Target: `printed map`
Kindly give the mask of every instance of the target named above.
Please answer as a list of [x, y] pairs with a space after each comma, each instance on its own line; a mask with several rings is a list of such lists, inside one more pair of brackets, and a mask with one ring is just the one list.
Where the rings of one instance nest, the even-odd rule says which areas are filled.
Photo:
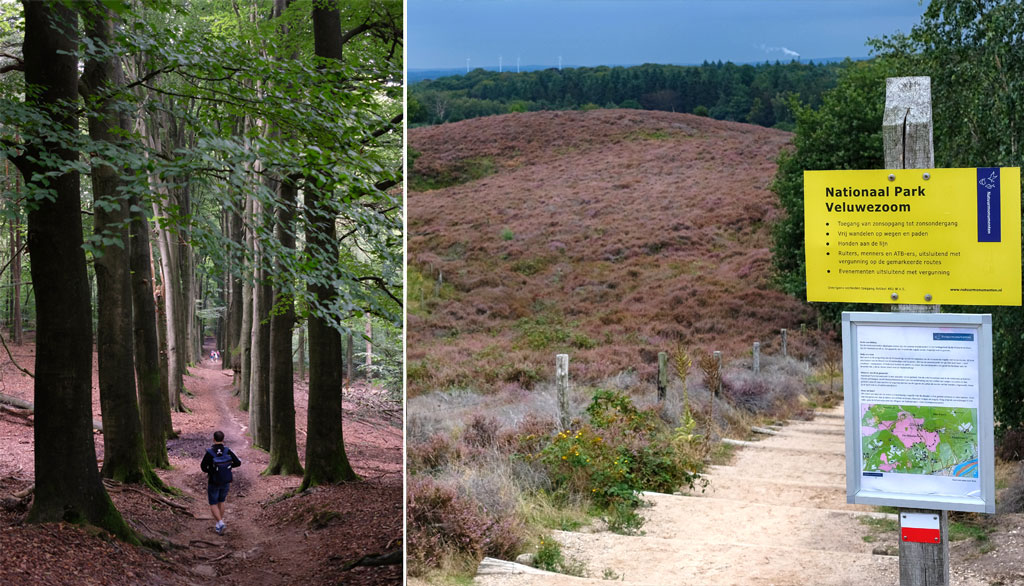
[[978, 478], [978, 454], [977, 409], [921, 406], [905, 406], [874, 404], [863, 404], [861, 408], [861, 427], [863, 462], [863, 471], [870, 472], [921, 474]]

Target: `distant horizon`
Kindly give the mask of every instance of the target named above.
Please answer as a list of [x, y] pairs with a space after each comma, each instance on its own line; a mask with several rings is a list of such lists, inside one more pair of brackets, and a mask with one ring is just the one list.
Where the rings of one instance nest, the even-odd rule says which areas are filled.
[[560, 58], [562, 67], [631, 66], [645, 63], [687, 65], [721, 61], [742, 64], [787, 62], [798, 57], [802, 63], [827, 59], [869, 59], [868, 39], [911, 30], [926, 9], [915, 0], [713, 0], [409, 0], [407, 6], [408, 70], [460, 70], [473, 69], [499, 70], [514, 71], [518, 59], [521, 67], [558, 68]]
[[[468, 73], [464, 68], [452, 67], [445, 67], [407, 68], [406, 82], [411, 83], [467, 74], [477, 70], [499, 73], [498, 66], [486, 66], [484, 67], [471, 67]], [[779, 59], [772, 59], [754, 62], [738, 62], [718, 60], [706, 62], [713, 63], [720, 61], [740, 66], [747, 65], [755, 66], [778, 63], [787, 64], [796, 61], [801, 64], [819, 64], [840, 62], [846, 59], [853, 61], [860, 61], [870, 59], [870, 55], [862, 57], [837, 57], [805, 58], [785, 60]], [[627, 68], [648, 65], [654, 65], [688, 67], [700, 67], [704, 63], [633, 63], [590, 65], [571, 65], [563, 64], [562, 69], [609, 67], [610, 68], [620, 67]], [[520, 74], [559, 68], [556, 66], [531, 64], [531, 65], [520, 64]], [[516, 73], [514, 64], [512, 68], [505, 67], [501, 73]], [[430, 75], [435, 73], [444, 75]]]
[[[825, 57], [804, 57], [788, 59], [770, 58], [760, 60], [739, 62], [725, 59], [709, 59], [699, 62], [658, 62], [652, 61], [629, 63], [611, 63], [589, 64], [585, 65], [565, 63], [561, 64], [563, 69], [580, 68], [615, 67], [635, 67], [645, 65], [693, 66], [700, 66], [704, 63], [715, 63], [720, 61], [724, 63], [732, 63], [736, 65], [749, 65], [772, 64], [776, 63], [787, 64], [795, 61], [802, 64], [819, 63], [831, 63], [845, 60], [858, 61], [871, 59], [871, 55], [861, 56]], [[465, 67], [452, 66], [454, 67], [409, 67], [407, 71], [461, 71], [466, 74]], [[522, 63], [518, 66], [524, 70], [528, 68], [532, 70], [549, 69], [558, 69], [558, 64], [528, 64]], [[469, 72], [480, 69], [488, 71], [499, 71], [499, 65], [470, 66]], [[516, 64], [509, 65], [505, 64], [502, 68], [502, 72], [509, 73], [515, 73]]]

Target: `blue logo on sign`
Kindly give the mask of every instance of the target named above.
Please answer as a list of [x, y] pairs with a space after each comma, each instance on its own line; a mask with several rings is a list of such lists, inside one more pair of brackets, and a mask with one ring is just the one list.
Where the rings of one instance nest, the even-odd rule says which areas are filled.
[[968, 333], [933, 333], [933, 341], [974, 341], [974, 334]]
[[1000, 193], [1000, 185], [999, 168], [976, 168], [978, 184], [977, 197], [978, 242], [1001, 242]]

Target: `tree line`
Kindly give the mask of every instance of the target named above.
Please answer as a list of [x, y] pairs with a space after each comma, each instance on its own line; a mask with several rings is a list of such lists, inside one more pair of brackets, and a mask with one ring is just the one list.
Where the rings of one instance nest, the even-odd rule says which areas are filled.
[[[1021, 0], [1003, 0], [981, 3], [958, 0], [931, 0], [919, 23], [908, 33], [874, 39], [869, 42], [878, 57], [842, 70], [836, 87], [824, 95], [821, 108], [801, 107], [796, 110], [795, 150], [782, 153], [773, 188], [785, 213], [773, 231], [773, 260], [780, 288], [798, 297], [806, 298], [804, 251], [803, 171], [811, 170], [884, 168], [882, 129], [886, 77], [931, 76], [935, 163], [937, 168], [1019, 166], [1024, 162], [1024, 114], [1019, 106], [1021, 81], [1024, 77], [1024, 52], [1021, 48]], [[1024, 431], [1024, 340], [1024, 310], [1020, 307], [965, 307], [943, 307], [944, 311], [993, 313], [994, 408], [998, 434]], [[836, 322], [844, 309], [872, 307], [822, 303], [818, 308]]]
[[[13, 252], [24, 230], [35, 313], [35, 494], [28, 520], [85, 522], [103, 527], [132, 542], [137, 539], [111, 503], [100, 478], [166, 489], [152, 469], [168, 465], [166, 441], [172, 433], [170, 411], [180, 409], [186, 367], [199, 359], [204, 337], [215, 336], [249, 416], [253, 443], [272, 454], [267, 474], [303, 474], [302, 488], [356, 478], [346, 456], [340, 422], [344, 337], [350, 354], [357, 343], [383, 342], [394, 347], [402, 320], [401, 132], [402, 4], [393, 0], [341, 3], [317, 0], [149, 2], [26, 0], [21, 5], [3, 4], [0, 30], [5, 48], [0, 65], [0, 155], [18, 172], [6, 180], [2, 212], [17, 228], [10, 244]], [[292, 360], [296, 337], [309, 363], [308, 436], [304, 468], [297, 455]], [[100, 401], [105, 438], [102, 469], [97, 467], [91, 412], [92, 348], [98, 355]]]
[[560, 70], [556, 69], [518, 73], [489, 71], [477, 69], [466, 74], [419, 82], [409, 87], [408, 108], [410, 124], [438, 124], [482, 116], [526, 111], [605, 108], [630, 108], [693, 113], [719, 119], [790, 129], [795, 121], [791, 106], [794, 100], [815, 107], [820, 104], [821, 95], [835, 85], [839, 73], [852, 65], [851, 60], [830, 63], [772, 63], [738, 65], [730, 62], [706, 62], [699, 66], [685, 66], [648, 64], [631, 67], [585, 67]]

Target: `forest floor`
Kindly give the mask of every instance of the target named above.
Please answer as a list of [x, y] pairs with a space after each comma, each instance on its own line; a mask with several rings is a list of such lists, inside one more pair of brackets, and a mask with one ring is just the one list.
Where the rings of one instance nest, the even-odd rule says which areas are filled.
[[[343, 426], [347, 456], [362, 481], [316, 488], [285, 499], [302, 482], [299, 476], [261, 476], [270, 454], [249, 445], [247, 413], [238, 410], [238, 398], [232, 395], [232, 374], [208, 358], [190, 369], [185, 385], [190, 393], [182, 398], [188, 412], [173, 414], [173, 423], [180, 436], [167, 444], [172, 469], [157, 471], [161, 479], [180, 493], [165, 498], [144, 487], [111, 486], [107, 491], [122, 514], [139, 534], [166, 544], [163, 551], [125, 545], [100, 532], [65, 524], [25, 525], [25, 507], [0, 509], [0, 583], [66, 584], [203, 584], [215, 579], [220, 583], [255, 585], [288, 583], [369, 585], [402, 583], [402, 565], [344, 568], [347, 563], [402, 548], [402, 438], [400, 405], [388, 400], [384, 390], [359, 385], [345, 389]], [[8, 497], [31, 486], [34, 473], [32, 417], [0, 410], [0, 497]], [[198, 466], [217, 428], [225, 432], [225, 441], [244, 463], [236, 470], [226, 503], [226, 532], [218, 536], [206, 498], [206, 476]], [[18, 372], [6, 357], [0, 361], [0, 393], [32, 401], [32, 379]], [[308, 386], [296, 379], [297, 440], [300, 459], [304, 459]], [[12, 348], [17, 363], [31, 370], [35, 359], [33, 345]], [[100, 419], [98, 392], [94, 381], [93, 417]], [[102, 434], [95, 433], [97, 457], [103, 459]]]

